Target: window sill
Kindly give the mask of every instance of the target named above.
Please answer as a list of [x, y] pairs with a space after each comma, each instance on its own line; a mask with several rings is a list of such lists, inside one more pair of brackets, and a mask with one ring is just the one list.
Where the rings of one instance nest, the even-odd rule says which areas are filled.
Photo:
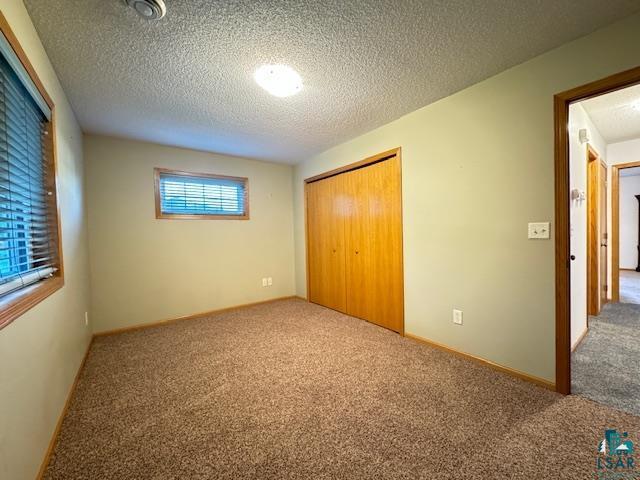
[[241, 215], [201, 215], [179, 214], [169, 214], [161, 213], [156, 215], [156, 219], [174, 219], [178, 220], [182, 219], [189, 220], [249, 220], [249, 214]]
[[9, 294], [0, 300], [0, 329], [4, 328], [14, 320], [22, 315], [42, 301], [61, 288], [64, 284], [63, 276], [55, 276]]

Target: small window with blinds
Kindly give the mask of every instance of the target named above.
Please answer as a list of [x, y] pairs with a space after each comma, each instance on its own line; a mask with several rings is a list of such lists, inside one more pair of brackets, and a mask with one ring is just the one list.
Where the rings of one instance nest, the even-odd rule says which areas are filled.
[[156, 218], [167, 219], [227, 219], [244, 220], [249, 219], [248, 179], [243, 177], [234, 177], [220, 175], [184, 172], [166, 169], [155, 168]]
[[52, 136], [52, 103], [5, 22], [0, 22], [0, 128], [0, 328], [17, 317], [62, 286], [62, 274], [56, 198], [55, 165]]

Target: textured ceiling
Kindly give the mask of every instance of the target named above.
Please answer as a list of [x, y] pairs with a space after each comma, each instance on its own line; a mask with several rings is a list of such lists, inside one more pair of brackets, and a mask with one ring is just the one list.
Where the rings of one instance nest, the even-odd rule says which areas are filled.
[[630, 168], [624, 168], [619, 170], [619, 174], [621, 177], [636, 176], [640, 176], [640, 167], [634, 167]]
[[[291, 0], [166, 0], [167, 16], [158, 22], [145, 22], [119, 0], [25, 0], [26, 6], [85, 131], [237, 155], [294, 163], [392, 120], [541, 53], [639, 10], [639, 0], [350, 0], [297, 1]], [[285, 99], [272, 97], [256, 85], [251, 75], [263, 63], [285, 63], [299, 71], [305, 85], [302, 93]]]
[[603, 138], [608, 143], [614, 143], [631, 139], [640, 138], [640, 85], [630, 87], [580, 102]]

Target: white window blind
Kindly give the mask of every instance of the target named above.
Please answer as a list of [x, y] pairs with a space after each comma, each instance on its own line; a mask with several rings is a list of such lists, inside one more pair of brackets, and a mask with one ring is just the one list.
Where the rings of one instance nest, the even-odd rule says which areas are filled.
[[55, 210], [54, 193], [50, 187], [53, 183], [49, 152], [50, 144], [46, 135], [48, 111], [44, 112], [27, 87], [21, 72], [17, 72], [4, 50], [0, 49], [0, 116], [0, 297], [50, 276], [58, 269], [57, 221]]
[[51, 120], [51, 109], [32, 80], [29, 74], [17, 56], [3, 33], [0, 32], [0, 57], [2, 55], [17, 78], [29, 94], [31, 98], [37, 105], [40, 110], [48, 120]]
[[176, 215], [227, 216], [234, 217], [246, 215], [247, 205], [245, 205], [246, 193], [246, 179], [215, 176], [206, 176], [178, 174], [167, 172], [160, 172], [159, 177], [160, 205], [162, 215]]

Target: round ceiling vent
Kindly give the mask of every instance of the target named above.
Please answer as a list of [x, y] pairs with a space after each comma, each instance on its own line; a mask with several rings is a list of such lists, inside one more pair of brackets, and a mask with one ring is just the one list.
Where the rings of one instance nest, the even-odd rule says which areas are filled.
[[156, 20], [162, 18], [166, 13], [166, 7], [163, 0], [125, 0], [125, 3], [132, 8], [142, 17], [148, 20]]

